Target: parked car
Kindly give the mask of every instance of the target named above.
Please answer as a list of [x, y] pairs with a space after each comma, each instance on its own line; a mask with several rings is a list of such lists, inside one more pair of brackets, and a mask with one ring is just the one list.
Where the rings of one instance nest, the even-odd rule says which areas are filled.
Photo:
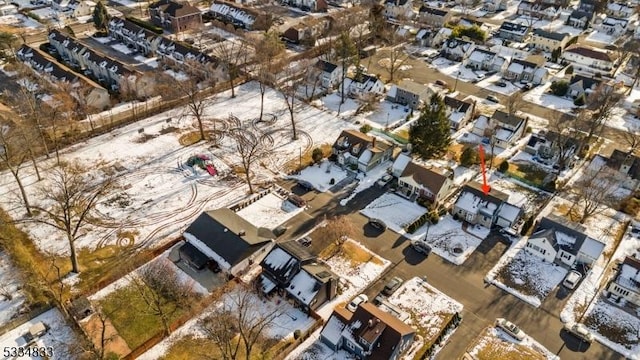
[[386, 174], [377, 181], [376, 184], [381, 187], [383, 187], [387, 185], [392, 179], [392, 176], [388, 174]]
[[411, 243], [411, 247], [418, 252], [423, 254], [427, 257], [429, 255], [432, 249], [431, 246], [430, 246], [422, 241], [412, 241]]
[[587, 328], [584, 325], [577, 323], [571, 326], [567, 324], [564, 325], [564, 330], [573, 335], [581, 340], [585, 342], [591, 343], [593, 340], [593, 334], [591, 334]]
[[383, 296], [384, 295], [389, 296], [395, 292], [402, 284], [405, 281], [399, 277], [394, 277], [386, 284], [382, 291]]
[[515, 339], [520, 341], [524, 339], [526, 335], [519, 327], [503, 318], [498, 318], [495, 325], [502, 330]]
[[496, 86], [501, 87], [507, 87], [507, 86], [506, 82], [500, 81], [496, 83]]
[[437, 85], [445, 87], [447, 86], [447, 83], [444, 81], [439, 79], [434, 82]]
[[384, 231], [387, 229], [387, 225], [381, 220], [380, 219], [370, 218], [368, 222], [370, 226], [380, 231]]
[[498, 99], [493, 95], [488, 95], [486, 98], [486, 100], [491, 101], [489, 102], [499, 103], [499, 99]]
[[310, 237], [306, 236], [307, 237], [300, 238], [298, 241], [300, 244], [306, 247], [309, 247], [311, 244], [312, 243], [312, 239]]
[[306, 191], [313, 191], [314, 189], [314, 187], [310, 182], [302, 180], [298, 180], [297, 183], [298, 186]]
[[350, 312], [355, 312], [356, 310], [360, 305], [360, 304], [364, 303], [368, 301], [368, 297], [364, 294], [360, 294], [351, 301], [347, 306], [347, 310], [352, 311]]
[[578, 271], [573, 270], [568, 273], [568, 274], [565, 278], [562, 284], [566, 287], [571, 290], [575, 289], [580, 280], [581, 280], [582, 276]]
[[302, 208], [300, 207], [304, 207], [306, 205], [306, 201], [299, 196], [294, 194], [292, 194], [288, 196], [287, 200], [296, 206]]

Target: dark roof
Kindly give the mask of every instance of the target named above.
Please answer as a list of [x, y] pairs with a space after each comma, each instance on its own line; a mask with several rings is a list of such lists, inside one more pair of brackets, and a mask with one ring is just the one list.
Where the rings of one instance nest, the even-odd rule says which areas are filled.
[[468, 46], [472, 45], [472, 42], [466, 41], [459, 38], [450, 38], [445, 41], [443, 47], [450, 48], [455, 48], [459, 46]]
[[[351, 325], [358, 321], [361, 325], [359, 328], [353, 331], [354, 337], [358, 338], [377, 337], [377, 342], [372, 345], [372, 353], [366, 358], [371, 359], [390, 359], [395, 349], [399, 344], [403, 336], [410, 334], [415, 334], [415, 330], [397, 318], [372, 304], [367, 302], [360, 305], [354, 313], [349, 322]], [[378, 337], [370, 334], [371, 331], [369, 327], [370, 319], [372, 325], [378, 327], [381, 332]]]
[[400, 176], [401, 177], [410, 177], [414, 179], [417, 183], [422, 185], [430, 190], [434, 194], [438, 194], [447, 179], [447, 177], [442, 174], [437, 172], [415, 163], [412, 161], [409, 162]]
[[385, 4], [399, 6], [404, 6], [409, 1], [407, 0], [386, 0], [385, 3]]
[[580, 10], [575, 10], [571, 12], [570, 17], [571, 18], [578, 19], [587, 18], [585, 19], [590, 20], [593, 18], [594, 14], [595, 13], [591, 12]]
[[454, 97], [449, 96], [445, 96], [444, 101], [445, 105], [451, 109], [456, 112], [461, 112], [466, 113], [470, 107], [472, 107], [473, 104], [469, 102], [457, 99]]
[[466, 17], [462, 17], [459, 21], [460, 23], [464, 25], [464, 23], [469, 24], [467, 25], [472, 26], [474, 25], [480, 27], [485, 24], [483, 22]]
[[373, 138], [365, 134], [355, 130], [343, 130], [334, 144], [333, 147], [342, 150], [347, 150], [351, 151], [355, 146], [360, 145], [358, 151], [353, 155], [359, 157], [367, 148], [373, 141]]
[[185, 230], [185, 234], [191, 234], [226, 261], [233, 266], [248, 257], [275, 237], [269, 230], [262, 228], [257, 228], [231, 210], [226, 208], [204, 212]]
[[54, 78], [54, 80], [60, 81], [73, 82], [78, 79], [78, 76], [74, 73], [63, 68], [54, 61], [49, 59], [39, 51], [25, 44], [16, 52], [17, 57], [22, 61], [27, 63], [36, 71], [42, 73], [47, 73]]
[[[547, 131], [544, 135], [544, 139], [549, 141], [553, 143], [557, 141], [557, 139], [562, 138], [562, 136], [556, 132], [554, 131]], [[570, 136], [564, 136], [565, 141], [564, 148], [566, 149], [572, 146], [577, 146], [579, 143], [581, 141]]]
[[338, 67], [338, 65], [332, 63], [321, 59], [317, 62], [316, 66], [322, 70], [323, 71], [329, 73], [333, 73]]
[[180, 3], [169, 0], [162, 0], [148, 6], [151, 9], [159, 9], [164, 13], [168, 14], [173, 17], [180, 17], [192, 15], [201, 13], [199, 9], [187, 3]]
[[187, 242], [180, 247], [179, 251], [181, 258], [185, 258], [188, 262], [192, 264], [198, 269], [203, 268], [210, 260], [208, 256], [204, 254], [197, 248], [192, 244]]
[[504, 21], [498, 30], [512, 32], [523, 34], [526, 34], [528, 30], [528, 27], [524, 25], [505, 21], [505, 23]]
[[509, 114], [505, 112], [500, 110], [496, 110], [492, 116], [492, 119], [498, 121], [502, 123], [512, 125], [510, 126], [518, 127], [522, 122], [526, 121], [526, 119], [519, 116], [513, 114], [509, 115]]
[[306, 271], [310, 275], [315, 278], [318, 282], [323, 283], [327, 283], [332, 279], [337, 281], [340, 277], [332, 271], [329, 267], [323, 264], [313, 263], [302, 265], [302, 269]]
[[422, 5], [424, 6], [420, 6], [419, 13], [426, 13], [434, 15], [443, 17], [447, 15], [448, 11], [432, 7], [426, 6]]
[[276, 246], [278, 246], [290, 254], [295, 258], [302, 263], [305, 263], [309, 261], [316, 259], [316, 256], [312, 254], [308, 251], [306, 247], [302, 246], [299, 242], [292, 240], [280, 243]]
[[616, 149], [615, 149], [611, 155], [607, 160], [606, 165], [609, 167], [619, 171], [622, 165], [626, 165], [630, 167], [628, 174], [632, 178], [636, 180], [640, 180], [640, 159], [638, 156]]
[[282, 286], [286, 286], [290, 281], [299, 271], [302, 264], [315, 260], [315, 256], [311, 255], [302, 245], [295, 241], [288, 241], [276, 245], [267, 255], [260, 264], [263, 270], [263, 273], [267, 273], [276, 283]]
[[623, 265], [627, 265], [632, 267], [640, 271], [640, 259], [634, 258], [636, 257], [627, 256], [622, 263]]
[[565, 49], [565, 52], [569, 52], [574, 53], [590, 58], [606, 61], [613, 61], [611, 55], [606, 52], [597, 50], [587, 47], [575, 44]]
[[570, 35], [567, 33], [550, 32], [539, 28], [537, 28], [533, 30], [534, 35], [537, 35], [546, 38], [558, 41], [561, 41]]
[[[564, 218], [553, 214], [551, 214], [541, 219], [531, 236], [533, 238], [543, 237], [547, 239], [557, 252], [560, 248], [561, 249], [574, 255], [576, 255], [582, 246], [587, 237], [587, 236], [584, 232], [586, 229], [580, 224], [570, 222]], [[558, 244], [556, 232], [562, 233], [576, 239], [573, 244]]]
[[474, 181], [469, 181], [462, 189], [461, 193], [469, 192], [480, 198], [484, 201], [491, 202], [499, 205], [504, 202], [508, 202], [509, 195], [500, 191], [495, 189], [496, 188], [491, 187], [488, 195], [485, 195], [482, 189], [482, 185], [478, 182]]
[[512, 64], [513, 63], [519, 64], [526, 68], [531, 68], [535, 69], [539, 67], [536, 63], [531, 62], [519, 59], [513, 58], [512, 60]]
[[575, 74], [571, 77], [570, 81], [570, 85], [576, 85], [581, 82], [583, 83], [581, 85], [583, 90], [590, 89], [592, 89], [598, 86], [602, 81], [603, 80], [592, 77], [588, 77], [576, 74]]

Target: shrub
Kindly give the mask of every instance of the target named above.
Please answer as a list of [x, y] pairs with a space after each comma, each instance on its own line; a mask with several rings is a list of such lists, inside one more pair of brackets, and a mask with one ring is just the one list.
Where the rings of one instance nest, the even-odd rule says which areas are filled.
[[624, 199], [620, 202], [619, 210], [624, 213], [632, 216], [636, 216], [638, 213], [640, 209], [640, 201], [636, 198], [633, 196], [629, 196]]
[[508, 161], [504, 160], [499, 166], [498, 171], [502, 173], [504, 173], [508, 171], [509, 165]]
[[460, 163], [462, 166], [469, 167], [473, 165], [475, 165], [479, 163], [478, 151], [473, 147], [467, 147], [462, 153], [460, 157]]
[[298, 329], [296, 329], [293, 334], [295, 340], [299, 339], [301, 335], [301, 331]]
[[364, 124], [364, 125], [360, 127], [359, 131], [366, 134], [367, 133], [372, 130], [372, 127], [368, 124]]
[[554, 95], [559, 96], [565, 96], [569, 88], [569, 84], [568, 82], [564, 80], [559, 80], [561, 81], [553, 81], [550, 87], [551, 90]]
[[574, 70], [572, 65], [568, 66], [565, 72], [565, 73], [569, 75], [573, 74]]
[[155, 33], [160, 35], [164, 33], [162, 27], [157, 26], [149, 22], [133, 17], [126, 17], [126, 19], [138, 25]]
[[543, 188], [543, 190], [550, 192], [555, 192], [556, 190], [557, 185], [555, 179], [554, 181], [550, 181], [544, 184], [542, 188]]
[[574, 105], [577, 106], [583, 106], [585, 103], [585, 98], [584, 94], [582, 94], [574, 100]]
[[438, 213], [434, 211], [430, 213], [429, 221], [433, 224], [437, 224], [439, 221], [440, 217]]
[[314, 162], [315, 163], [319, 163], [323, 158], [323, 152], [321, 148], [317, 147], [313, 149], [312, 154], [312, 159]]

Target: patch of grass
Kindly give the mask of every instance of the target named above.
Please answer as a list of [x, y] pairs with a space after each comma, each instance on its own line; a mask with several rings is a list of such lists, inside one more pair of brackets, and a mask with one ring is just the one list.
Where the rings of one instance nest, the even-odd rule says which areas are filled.
[[[625, 346], [627, 349], [638, 344], [638, 341], [631, 341], [629, 337], [634, 337], [637, 338], [635, 329], [625, 326], [625, 322], [619, 323], [612, 320], [611, 318], [609, 322], [600, 322], [598, 319], [598, 313], [593, 313], [584, 318], [584, 323], [587, 327], [596, 329], [598, 332], [613, 342]], [[603, 314], [599, 314], [600, 318]], [[635, 334], [631, 336], [628, 334]]]
[[571, 208], [568, 204], [562, 203], [560, 204], [556, 204], [554, 207], [554, 212], [559, 215], [564, 217], [571, 221], [576, 222], [580, 221], [580, 216], [576, 208], [572, 209]]
[[509, 173], [532, 183], [538, 186], [542, 186], [544, 180], [547, 176], [547, 172], [531, 164], [527, 164], [509, 163], [509, 167], [508, 172]]
[[[222, 359], [223, 357], [218, 347], [212, 342], [205, 339], [192, 336], [186, 336], [172, 343], [165, 355], [160, 358], [162, 360], [197, 360]], [[273, 345], [268, 350], [264, 351], [258, 348], [254, 348], [251, 354], [250, 360], [267, 360], [275, 358], [279, 351], [291, 343], [292, 340], [276, 342], [268, 338], [264, 344]], [[240, 348], [237, 355], [237, 359], [244, 359], [246, 355], [242, 344], [240, 344]], [[239, 337], [235, 341], [242, 341]]]
[[409, 139], [409, 130], [404, 128], [396, 131], [395, 134], [399, 137], [404, 139], [408, 141]]
[[179, 128], [172, 126], [166, 126], [168, 127], [163, 127], [159, 132], [159, 134], [163, 135], [171, 133], [176, 132], [180, 129]]
[[[179, 138], [178, 139], [179, 143], [184, 146], [188, 146], [192, 145], [201, 141], [201, 137], [200, 132], [196, 130], [197, 131], [192, 131], [181, 134]], [[210, 139], [212, 134], [214, 134], [210, 131], [205, 131], [205, 140]]]
[[361, 263], [370, 262], [378, 265], [382, 265], [383, 263], [380, 258], [372, 254], [356, 244], [348, 241], [342, 244], [341, 254], [347, 258], [352, 262], [352, 265], [356, 265]]
[[465, 148], [465, 144], [453, 144], [449, 146], [448, 152], [452, 154], [453, 158], [456, 162], [459, 162], [460, 158], [461, 155]]
[[158, 134], [150, 134], [142, 133], [144, 134], [140, 134], [140, 136], [133, 141], [136, 143], [146, 143], [146, 142], [155, 138], [158, 137]]
[[[163, 325], [159, 318], [149, 313], [148, 307], [135, 287], [131, 286], [126, 286], [115, 291], [100, 301], [100, 305], [106, 314], [110, 314], [109, 318], [117, 331], [131, 349], [137, 348], [150, 338], [163, 331]], [[178, 310], [169, 316], [169, 323], [171, 323], [185, 313], [185, 310]]]
[[[296, 157], [285, 163], [284, 168], [285, 172], [300, 170], [313, 164], [314, 162], [312, 156], [313, 151], [317, 146], [303, 152], [301, 157]], [[323, 158], [326, 158], [330, 156], [332, 152], [332, 145], [326, 143], [319, 146], [323, 154]]]

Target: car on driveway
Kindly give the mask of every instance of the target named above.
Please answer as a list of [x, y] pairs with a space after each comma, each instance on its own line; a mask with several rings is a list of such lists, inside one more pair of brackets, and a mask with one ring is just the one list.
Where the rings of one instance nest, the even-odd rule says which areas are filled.
[[571, 290], [575, 289], [582, 277], [582, 274], [577, 271], [573, 270], [568, 273], [563, 282], [562, 285]]
[[576, 337], [585, 342], [590, 343], [593, 341], [594, 337], [584, 325], [577, 323], [571, 326], [567, 324], [564, 325], [565, 332], [566, 331]]
[[390, 296], [391, 295], [401, 286], [404, 281], [399, 277], [394, 277], [386, 284], [382, 291], [382, 294], [386, 296]]
[[351, 301], [347, 306], [347, 310], [352, 311], [350, 312], [355, 312], [356, 310], [360, 305], [360, 304], [364, 303], [368, 301], [368, 297], [364, 294], [360, 294]]
[[387, 174], [383, 176], [375, 183], [380, 187], [383, 187], [387, 185], [392, 179], [392, 176], [388, 174]]
[[434, 81], [435, 84], [440, 86], [445, 87], [447, 86], [447, 83], [444, 81], [439, 79]]
[[384, 231], [387, 229], [387, 225], [381, 220], [380, 219], [370, 218], [368, 222], [369, 225], [376, 229], [380, 231]]
[[491, 101], [489, 102], [499, 103], [499, 98], [498, 100], [495, 96], [491, 95], [488, 95], [486, 98], [486, 100]]
[[500, 87], [507, 87], [507, 86], [506, 82], [500, 81], [494, 84], [497, 86]]
[[497, 318], [495, 325], [506, 333], [510, 336], [520, 341], [524, 339], [526, 335], [519, 327], [503, 318]]
[[311, 246], [312, 240], [310, 237], [306, 236], [307, 237], [300, 238], [298, 241], [300, 244], [306, 247], [307, 247]]
[[429, 255], [432, 249], [431, 246], [422, 241], [421, 241], [416, 240], [411, 242], [411, 246], [414, 250], [427, 256]]

